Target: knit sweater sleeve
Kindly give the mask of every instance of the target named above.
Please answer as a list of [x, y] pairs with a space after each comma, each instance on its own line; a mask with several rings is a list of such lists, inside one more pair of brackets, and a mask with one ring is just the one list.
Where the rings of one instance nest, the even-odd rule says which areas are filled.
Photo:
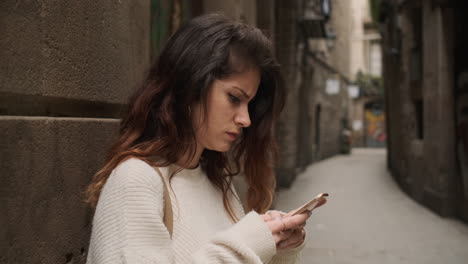
[[[267, 264], [289, 264], [298, 263], [300, 260], [302, 250], [305, 246], [305, 242], [295, 248], [279, 250], [277, 252]], [[240, 199], [234, 184], [232, 184], [231, 187], [234, 194], [234, 197], [231, 198], [231, 200], [234, 205], [235, 209], [239, 215], [245, 215], [243, 207], [241, 203], [241, 199]]]
[[305, 242], [299, 246], [293, 249], [291, 249], [279, 250], [275, 256], [274, 256], [268, 264], [288, 264], [299, 263], [302, 249], [305, 247]]
[[[115, 169], [102, 191], [93, 221], [93, 229], [87, 262], [89, 264], [112, 263], [149, 263], [153, 264], [166, 263], [174, 263], [170, 235], [163, 222], [164, 209], [163, 185], [160, 177], [147, 163], [132, 158]], [[276, 247], [270, 231], [260, 216], [254, 212], [250, 212], [237, 223], [231, 227], [218, 233], [196, 251], [192, 257], [192, 263], [205, 263], [268, 263], [276, 253]]]

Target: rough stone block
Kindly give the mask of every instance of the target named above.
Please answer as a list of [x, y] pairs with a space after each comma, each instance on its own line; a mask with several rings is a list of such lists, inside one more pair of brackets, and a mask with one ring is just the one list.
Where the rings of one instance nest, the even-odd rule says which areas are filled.
[[44, 1], [0, 1], [0, 16], [2, 20], [0, 46], [0, 92], [57, 98], [62, 98], [113, 103], [125, 103], [130, 90], [140, 83], [149, 65], [150, 53], [150, 1], [61, 1], [48, 0]]
[[85, 263], [86, 252], [91, 228], [92, 211], [83, 201], [83, 192], [93, 174], [101, 167], [106, 152], [118, 129], [118, 119], [96, 119], [29, 117], [0, 117], [0, 155], [2, 159], [0, 166], [2, 183], [0, 187], [1, 202], [0, 233], [1, 239], [0, 263]]

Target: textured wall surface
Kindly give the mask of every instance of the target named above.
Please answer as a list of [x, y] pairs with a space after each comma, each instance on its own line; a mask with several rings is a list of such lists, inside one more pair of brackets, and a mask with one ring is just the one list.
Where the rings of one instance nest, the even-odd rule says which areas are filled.
[[86, 2], [77, 1], [69, 2], [48, 0], [46, 1], [1, 1], [0, 6], [1, 27], [0, 50], [0, 91], [21, 94], [113, 103], [125, 103], [129, 92], [141, 78], [149, 59], [149, 1], [120, 1]]
[[[419, 22], [415, 20], [414, 12], [416, 9], [404, 8], [399, 11], [402, 34], [401, 45], [401, 53], [384, 53], [385, 66], [386, 94], [388, 116], [389, 152], [389, 166], [393, 175], [407, 193], [416, 200], [443, 216], [456, 215], [456, 207], [459, 203], [460, 191], [457, 187], [460, 181], [457, 171], [455, 140], [454, 99], [453, 90], [454, 84], [453, 63], [454, 59], [453, 48], [453, 10], [422, 1], [419, 9], [422, 15]], [[420, 76], [414, 73], [414, 43], [417, 38], [417, 23], [421, 23], [422, 51], [422, 71]], [[384, 42], [387, 49], [395, 48], [398, 38], [397, 30], [391, 27], [393, 17], [388, 20], [384, 35]], [[419, 111], [417, 105], [418, 100], [422, 105]]]
[[257, 8], [256, 1], [246, 0], [226, 0], [222, 1], [212, 0], [203, 0], [203, 5], [204, 13], [220, 13], [231, 17], [235, 19], [240, 19], [252, 25], [256, 25], [256, 17], [257, 13], [256, 6]]
[[[340, 138], [342, 130], [342, 119], [348, 117], [348, 111], [350, 104], [347, 89], [347, 84], [335, 74], [320, 66], [312, 61], [310, 62], [315, 68], [314, 77], [312, 85], [317, 90], [314, 96], [308, 99], [312, 102], [312, 107], [308, 110], [314, 113], [313, 118], [313, 125], [317, 123], [315, 119], [318, 117], [316, 113], [317, 109], [317, 106], [320, 106], [319, 128], [315, 130], [317, 131], [319, 140], [314, 146], [314, 161], [316, 161], [327, 158], [340, 153], [341, 143]], [[334, 94], [328, 94], [326, 91], [326, 83], [327, 79], [337, 79], [339, 82], [340, 89], [338, 93]], [[313, 137], [317, 136], [314, 132]]]
[[298, 4], [294, 1], [276, 1], [276, 8], [275, 35], [275, 49], [277, 58], [282, 68], [288, 95], [285, 107], [278, 123], [277, 130], [277, 136], [279, 140], [280, 154], [279, 168], [277, 170], [278, 184], [288, 186], [293, 181], [299, 167], [297, 163], [298, 141], [298, 100], [299, 80], [301, 73], [299, 66], [301, 53], [298, 49], [298, 29], [296, 24], [296, 20], [298, 15]]
[[83, 203], [83, 191], [94, 173], [98, 170], [104, 158], [104, 154], [118, 127], [118, 120], [104, 119], [57, 118], [39, 117], [0, 117], [0, 155], [2, 159], [0, 166], [2, 182], [0, 189], [2, 203], [0, 220], [2, 241], [0, 256], [0, 263], [66, 263], [73, 259], [73, 263], [82, 263], [87, 249], [91, 225], [92, 210]]
[[98, 2], [80, 1], [8, 1], [0, 1], [0, 116], [0, 165], [1, 227], [0, 263], [84, 263], [88, 246], [92, 215], [92, 210], [83, 203], [83, 192], [91, 178], [101, 166], [106, 152], [118, 129], [118, 119], [130, 93], [142, 80], [150, 61], [149, 36], [150, 1], [102, 1]]
[[[348, 115], [349, 103], [345, 77], [349, 71], [350, 51], [347, 41], [350, 37], [349, 32], [349, 17], [345, 13], [348, 6], [344, 3], [336, 4], [331, 18], [333, 26], [337, 25], [337, 47], [330, 49], [324, 39], [309, 39], [306, 43], [301, 32], [298, 28], [296, 20], [303, 16], [303, 8], [296, 2], [276, 1], [275, 40], [276, 55], [282, 67], [288, 92], [288, 100], [279, 122], [277, 132], [280, 143], [280, 165], [277, 171], [278, 175], [279, 185], [288, 186], [294, 179], [294, 175], [311, 163], [340, 153], [340, 134], [342, 130], [341, 120]], [[338, 94], [326, 94], [326, 83], [330, 78], [340, 81], [340, 88]]]
[[330, 55], [331, 59], [331, 63], [342, 73], [349, 78], [353, 78], [350, 67], [351, 63], [351, 58], [350, 54], [351, 48], [350, 42], [353, 31], [353, 24], [349, 22], [352, 18], [352, 14], [349, 11], [354, 1], [348, 1], [332, 0], [332, 11], [333, 13], [330, 21], [336, 33], [336, 39], [334, 42], [334, 46], [333, 50]]
[[423, 82], [424, 88], [423, 97], [426, 105], [424, 115], [424, 138], [425, 162], [428, 167], [428, 173], [425, 178], [427, 184], [424, 188], [424, 202], [443, 215], [449, 215], [455, 213], [455, 204], [458, 198], [456, 193], [458, 189], [457, 185], [459, 181], [457, 173], [455, 138], [454, 90], [449, 88], [454, 87], [453, 51], [454, 47], [452, 39], [454, 32], [453, 14], [451, 9], [435, 8], [426, 2], [423, 8], [423, 36], [425, 43], [434, 43], [434, 47], [426, 44], [423, 51], [424, 60]]

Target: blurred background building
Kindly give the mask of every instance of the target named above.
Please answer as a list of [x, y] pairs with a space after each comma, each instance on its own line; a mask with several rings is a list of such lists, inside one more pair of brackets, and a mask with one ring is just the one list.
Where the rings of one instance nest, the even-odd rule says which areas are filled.
[[388, 165], [394, 177], [407, 193], [419, 202], [429, 207], [443, 216], [458, 215], [468, 220], [468, 169], [467, 155], [468, 151], [467, 114], [468, 55], [466, 48], [468, 44], [466, 11], [468, 6], [466, 1], [439, 0], [435, 1], [410, 1], [384, 0], [380, 6], [380, 20], [383, 34], [384, 74], [389, 133], [388, 142]]

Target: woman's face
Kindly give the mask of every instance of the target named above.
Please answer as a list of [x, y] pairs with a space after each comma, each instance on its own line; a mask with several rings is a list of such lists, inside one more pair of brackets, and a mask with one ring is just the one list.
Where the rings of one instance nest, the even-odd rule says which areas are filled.
[[239, 73], [233, 74], [227, 78], [220, 80], [215, 80], [209, 90], [206, 102], [207, 116], [203, 112], [203, 107], [199, 104], [192, 108], [192, 114], [197, 142], [199, 147], [222, 152], [228, 151], [233, 143], [242, 134], [242, 128], [249, 127], [251, 122], [248, 110], [248, 103], [255, 97], [260, 81], [260, 75], [257, 69], [251, 69]]

